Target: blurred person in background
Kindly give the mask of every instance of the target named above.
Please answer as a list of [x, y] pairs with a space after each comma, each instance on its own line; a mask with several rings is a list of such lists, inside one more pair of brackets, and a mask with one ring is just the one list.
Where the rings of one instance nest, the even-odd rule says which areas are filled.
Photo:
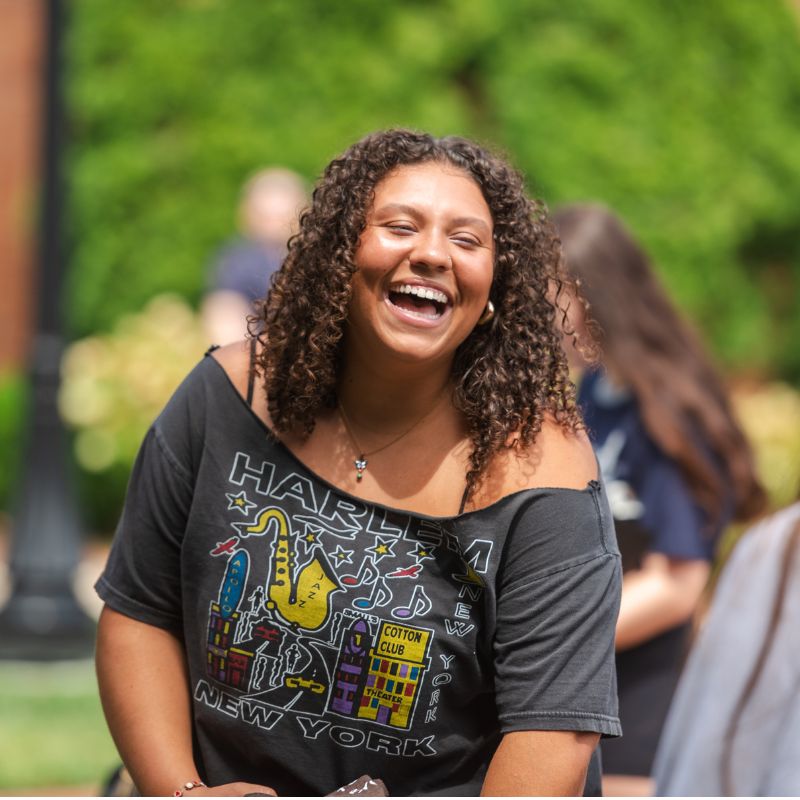
[[[577, 281], [588, 304], [588, 318], [581, 303], [567, 301], [565, 332], [576, 331], [578, 343], [596, 323], [600, 329], [602, 369], [584, 370], [578, 397], [608, 491], [623, 560], [623, 597], [616, 635], [620, 714], [625, 737], [601, 745], [606, 794], [647, 794], [653, 786], [649, 778], [658, 741], [687, 650], [692, 618], [708, 578], [716, 541], [728, 521], [749, 519], [765, 507], [765, 494], [757, 478], [750, 448], [732, 413], [724, 387], [698, 339], [673, 306], [650, 265], [647, 256], [620, 220], [604, 206], [573, 204], [553, 214], [563, 243], [567, 272]], [[564, 340], [572, 364], [581, 370], [586, 364], [568, 335]]]
[[739, 540], [724, 567], [711, 606], [682, 675], [658, 749], [654, 769], [657, 795], [666, 796], [797, 796], [800, 792], [800, 603], [800, 502], [758, 523]]
[[198, 364], [151, 427], [137, 459], [109, 562], [96, 587], [105, 604], [99, 623], [97, 662], [102, 702], [117, 748], [143, 794], [237, 795], [254, 792], [320, 796], [368, 772], [398, 795], [576, 795], [582, 793], [588, 765], [601, 735], [617, 736], [614, 636], [622, 574], [605, 490], [576, 404], [549, 286], [566, 287], [557, 235], [542, 206], [526, 197], [521, 175], [472, 141], [399, 130], [368, 135], [327, 167], [261, 310], [262, 327], [250, 340], [215, 350]]
[[307, 203], [306, 187], [300, 176], [285, 168], [272, 167], [258, 172], [247, 181], [242, 190], [238, 214], [241, 237], [226, 246], [217, 257], [209, 275], [209, 288], [201, 309], [203, 323], [210, 341], [222, 345], [241, 340], [247, 333], [247, 317], [254, 312], [254, 303], [265, 296], [272, 275], [280, 266], [287, 252], [287, 240], [296, 232], [299, 215]]

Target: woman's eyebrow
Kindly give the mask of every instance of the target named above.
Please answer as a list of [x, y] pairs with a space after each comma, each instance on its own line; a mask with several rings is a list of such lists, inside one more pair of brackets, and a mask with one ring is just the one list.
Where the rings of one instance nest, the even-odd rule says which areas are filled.
[[412, 206], [399, 203], [390, 203], [374, 210], [373, 214], [396, 213], [405, 214], [416, 217], [419, 216], [419, 211]]
[[481, 229], [487, 236], [491, 234], [491, 230], [488, 224], [482, 219], [475, 217], [466, 216], [464, 217], [460, 217], [451, 221], [454, 226], [473, 226]]
[[[399, 203], [389, 203], [377, 209], [373, 212], [375, 215], [387, 213], [397, 213], [406, 214], [413, 217], [421, 216], [419, 210], [410, 205]], [[490, 226], [482, 219], [470, 216], [463, 216], [452, 220], [451, 224], [455, 226], [462, 226], [464, 225], [478, 227], [487, 235], [491, 234]]]

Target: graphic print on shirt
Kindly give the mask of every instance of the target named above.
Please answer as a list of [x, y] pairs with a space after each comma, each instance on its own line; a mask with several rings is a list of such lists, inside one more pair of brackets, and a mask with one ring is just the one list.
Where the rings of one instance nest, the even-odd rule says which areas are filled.
[[[417, 520], [398, 512], [359, 504], [330, 490], [321, 498], [311, 481], [295, 472], [280, 476], [268, 461], [255, 468], [248, 455], [237, 452], [229, 480], [233, 487], [223, 493], [230, 529], [213, 538], [207, 552], [221, 572], [218, 596], [209, 599], [206, 678], [195, 687], [195, 700], [271, 731], [287, 714], [300, 725], [306, 738], [315, 738], [327, 729], [332, 740], [345, 747], [389, 745], [396, 755], [434, 755], [433, 737], [396, 739], [386, 734], [360, 732], [366, 723], [401, 732], [410, 730], [416, 713], [434, 721], [443, 690], [444, 677], [431, 674], [434, 638], [439, 635], [439, 658], [451, 665], [447, 637], [463, 642], [476, 628], [470, 616], [481, 599], [492, 541], [475, 539], [463, 550], [456, 535], [435, 521]], [[437, 610], [430, 591], [434, 579], [453, 599]], [[444, 623], [439, 634], [424, 619], [431, 614]], [[426, 707], [417, 713], [424, 691]]]
[[275, 610], [284, 622], [308, 630], [315, 630], [326, 622], [330, 609], [330, 593], [342, 589], [322, 547], [317, 547], [311, 551], [309, 560], [300, 567], [296, 566], [297, 552], [287, 516], [280, 508], [270, 507], [259, 512], [254, 525], [245, 528], [247, 535], [270, 534], [270, 528], [276, 532], [272, 539], [272, 553], [266, 605], [268, 610]]
[[243, 688], [247, 684], [252, 653], [234, 646], [240, 618], [239, 608], [249, 569], [249, 559], [246, 551], [238, 550], [229, 559], [216, 602], [212, 601], [210, 609], [208, 632], [207, 659], [207, 670], [208, 674], [235, 688]]
[[424, 672], [430, 665], [426, 654], [433, 631], [382, 621], [376, 637], [370, 630], [369, 623], [364, 618], [356, 618], [342, 635], [342, 642], [336, 667], [335, 682], [328, 706], [331, 711], [347, 716], [369, 719], [385, 725], [403, 728], [409, 727], [415, 703]]

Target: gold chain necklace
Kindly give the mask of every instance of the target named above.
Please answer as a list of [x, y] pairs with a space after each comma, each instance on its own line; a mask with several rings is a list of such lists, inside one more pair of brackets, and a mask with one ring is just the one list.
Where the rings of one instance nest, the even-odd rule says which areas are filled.
[[439, 404], [438, 399], [431, 409], [418, 419], [406, 430], [380, 447], [365, 453], [359, 445], [353, 432], [341, 401], [338, 402], [337, 409], [350, 439], [358, 456], [353, 461], [356, 471], [356, 478], [357, 482], [361, 481], [368, 464], [368, 458], [388, 448], [409, 434], [434, 412]]

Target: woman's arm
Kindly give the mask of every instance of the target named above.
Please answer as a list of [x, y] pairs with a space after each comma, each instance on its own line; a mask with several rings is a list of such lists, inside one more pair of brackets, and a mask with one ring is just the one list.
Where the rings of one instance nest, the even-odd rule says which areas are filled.
[[[179, 639], [165, 630], [138, 621], [116, 612], [106, 606], [101, 615], [98, 628], [96, 663], [101, 700], [111, 733], [121, 757], [141, 795], [170, 796], [185, 783], [199, 778], [192, 751], [190, 694], [183, 646]], [[192, 790], [190, 795], [242, 795], [249, 791], [275, 794], [271, 788], [247, 783], [231, 783], [208, 790], [201, 787]]]
[[588, 764], [599, 739], [599, 734], [584, 732], [558, 731], [520, 731], [505, 734], [489, 766], [481, 792], [482, 796], [582, 796]]
[[696, 608], [708, 578], [710, 567], [706, 560], [678, 560], [659, 553], [650, 553], [644, 557], [641, 569], [628, 571], [624, 576], [621, 605], [616, 631], [616, 647], [618, 651], [636, 646], [690, 619]]
[[139, 622], [105, 607], [99, 620], [96, 662], [101, 699], [109, 727], [119, 752], [139, 791], [145, 795], [170, 795], [186, 781], [198, 778], [192, 754], [189, 693], [185, 659], [180, 641], [165, 630]]

